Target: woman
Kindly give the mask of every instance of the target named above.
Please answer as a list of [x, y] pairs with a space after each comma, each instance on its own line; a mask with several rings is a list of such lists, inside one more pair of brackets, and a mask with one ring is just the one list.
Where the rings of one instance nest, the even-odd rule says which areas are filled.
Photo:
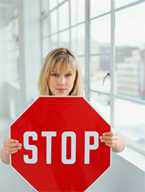
[[[47, 56], [44, 64], [41, 71], [39, 81], [39, 85], [40, 95], [62, 96], [81, 96], [81, 87], [80, 72], [77, 60], [73, 53], [68, 49], [64, 48], [59, 48], [51, 51]], [[9, 164], [10, 160], [10, 155], [17, 152], [17, 151], [21, 150], [22, 146], [22, 144], [17, 140], [10, 138], [4, 142], [0, 155], [3, 162]], [[100, 138], [102, 142], [104, 142], [107, 146], [111, 147], [114, 152], [121, 152], [124, 148], [124, 143], [121, 137], [116, 135], [114, 135], [112, 131], [108, 132], [105, 132]]]

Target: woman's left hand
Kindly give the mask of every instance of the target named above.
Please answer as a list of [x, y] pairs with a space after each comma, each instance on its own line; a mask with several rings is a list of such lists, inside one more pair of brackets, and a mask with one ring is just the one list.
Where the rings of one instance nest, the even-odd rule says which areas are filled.
[[123, 150], [125, 146], [123, 139], [118, 135], [113, 134], [113, 132], [111, 131], [109, 132], [104, 132], [102, 136], [100, 138], [101, 142], [104, 142], [107, 146], [111, 147], [114, 152], [119, 152], [123, 151]]

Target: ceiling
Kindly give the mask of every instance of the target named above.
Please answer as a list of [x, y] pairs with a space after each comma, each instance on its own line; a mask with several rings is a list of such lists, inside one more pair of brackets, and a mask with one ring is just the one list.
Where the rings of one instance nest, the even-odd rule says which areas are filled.
[[13, 17], [16, 9], [17, 7], [17, 0], [0, 0], [0, 28], [1, 28], [7, 25]]

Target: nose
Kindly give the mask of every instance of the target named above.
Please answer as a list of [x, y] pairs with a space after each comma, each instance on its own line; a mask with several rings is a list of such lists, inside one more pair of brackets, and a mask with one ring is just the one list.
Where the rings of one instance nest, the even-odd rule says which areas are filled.
[[58, 79], [58, 83], [62, 85], [65, 84], [65, 77], [64, 76], [60, 76]]

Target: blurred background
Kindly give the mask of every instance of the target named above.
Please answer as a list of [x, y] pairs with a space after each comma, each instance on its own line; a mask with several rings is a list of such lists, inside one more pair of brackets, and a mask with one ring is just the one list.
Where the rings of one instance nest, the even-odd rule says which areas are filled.
[[[102, 177], [87, 190], [90, 191], [113, 192], [130, 191], [137, 192], [140, 188], [140, 192], [145, 191], [145, 26], [144, 22], [145, 18], [145, 0], [42, 0], [0, 0], [0, 145], [8, 135], [10, 123], [39, 95], [37, 84], [40, 70], [43, 64], [44, 59], [48, 52], [54, 48], [61, 47], [67, 47], [73, 50], [77, 56], [82, 70], [83, 84], [84, 93], [87, 100], [91, 102], [103, 116], [112, 126], [114, 130], [124, 137], [126, 142], [127, 148], [124, 152], [118, 155], [112, 154], [112, 168]], [[25, 192], [35, 191], [15, 173], [10, 167], [0, 164], [0, 191], [7, 192]], [[127, 181], [127, 185], [121, 185], [123, 181]], [[112, 186], [110, 181], [115, 182]]]

